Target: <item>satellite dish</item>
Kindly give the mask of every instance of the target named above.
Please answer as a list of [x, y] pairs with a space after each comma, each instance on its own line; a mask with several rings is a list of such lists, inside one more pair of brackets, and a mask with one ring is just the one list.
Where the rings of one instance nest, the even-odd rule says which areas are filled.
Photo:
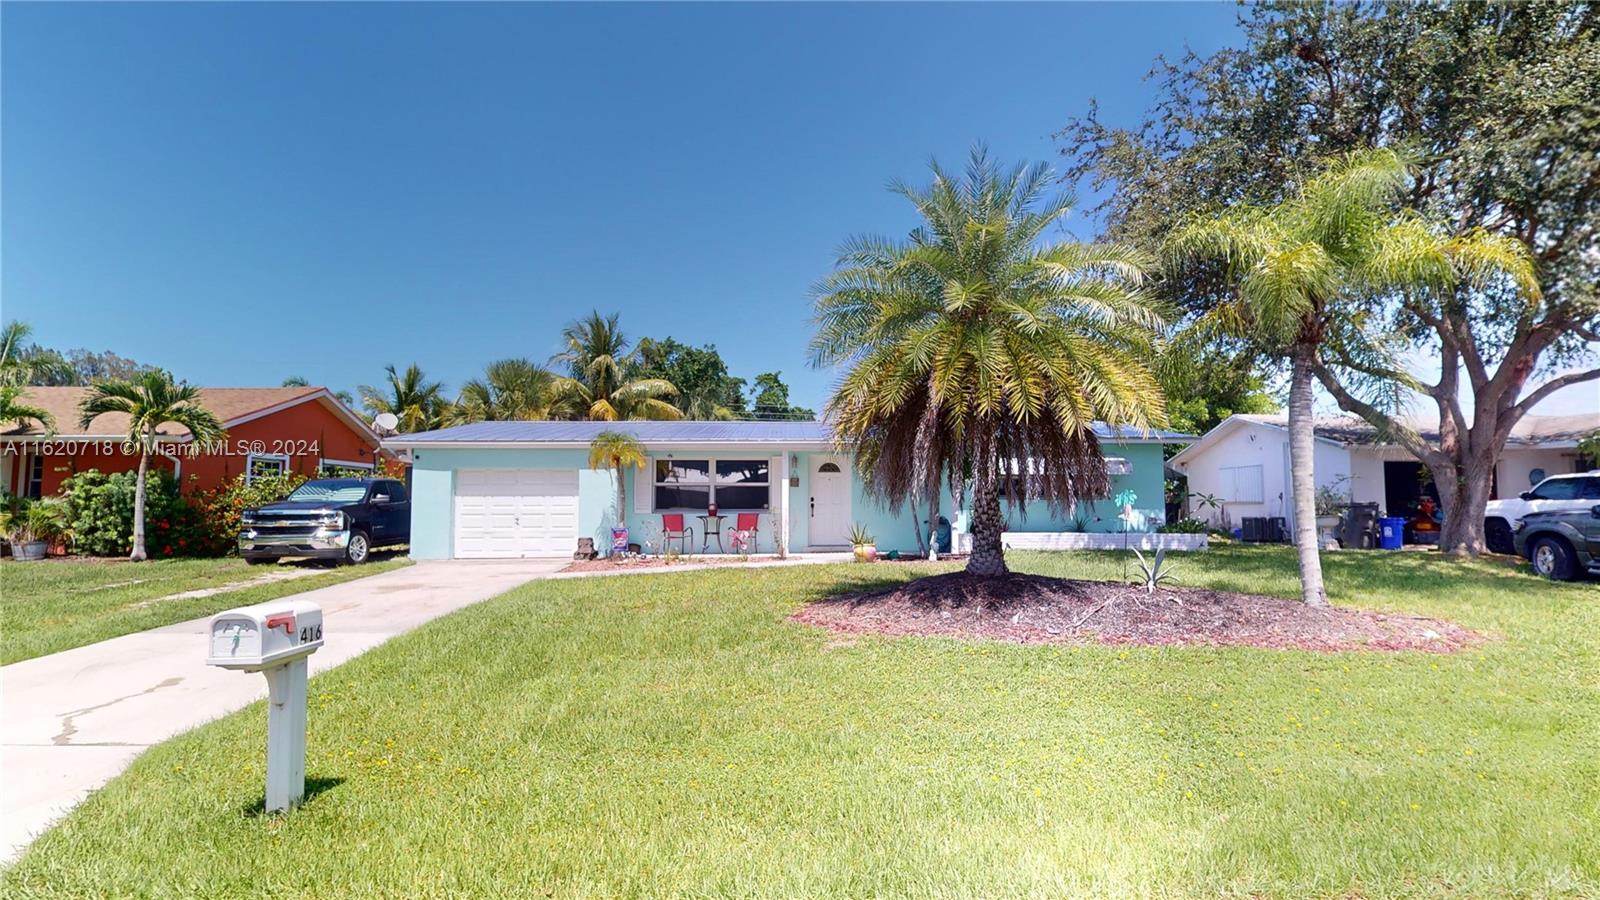
[[374, 418], [373, 423], [378, 431], [392, 433], [396, 431], [399, 423], [398, 417], [391, 413], [380, 413]]

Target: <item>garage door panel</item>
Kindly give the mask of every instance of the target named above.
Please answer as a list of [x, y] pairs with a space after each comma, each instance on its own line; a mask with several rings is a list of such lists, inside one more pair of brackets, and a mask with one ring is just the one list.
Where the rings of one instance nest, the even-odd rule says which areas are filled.
[[457, 474], [455, 503], [455, 555], [459, 558], [514, 558], [538, 556], [564, 556], [574, 551], [578, 530], [577, 471], [569, 470], [518, 469], [514, 470], [463, 470]]

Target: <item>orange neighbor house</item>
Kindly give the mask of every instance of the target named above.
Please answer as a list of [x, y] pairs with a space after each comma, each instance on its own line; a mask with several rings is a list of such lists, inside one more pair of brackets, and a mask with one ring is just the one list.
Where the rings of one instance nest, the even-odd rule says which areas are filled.
[[[224, 440], [196, 448], [187, 430], [170, 422], [158, 434], [159, 453], [150, 462], [177, 476], [185, 492], [211, 490], [245, 472], [250, 476], [293, 472], [310, 477], [326, 471], [349, 473], [373, 470], [382, 438], [324, 387], [283, 387], [279, 388], [201, 388], [198, 400], [221, 420], [228, 431]], [[126, 443], [128, 416], [108, 413], [81, 427], [79, 405], [89, 389], [84, 387], [28, 387], [18, 402], [49, 411], [55, 419], [53, 433], [46, 434], [35, 421], [20, 429], [15, 423], [0, 423], [0, 486], [8, 493], [35, 498], [57, 494], [66, 477], [94, 468], [109, 474], [138, 468], [138, 450]]]

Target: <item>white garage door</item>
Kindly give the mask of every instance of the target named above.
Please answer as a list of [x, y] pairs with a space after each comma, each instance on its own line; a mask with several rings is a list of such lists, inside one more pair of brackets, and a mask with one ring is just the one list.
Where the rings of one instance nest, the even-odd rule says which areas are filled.
[[457, 473], [454, 507], [455, 558], [509, 558], [567, 556], [575, 550], [578, 531], [578, 483], [576, 470], [464, 470]]

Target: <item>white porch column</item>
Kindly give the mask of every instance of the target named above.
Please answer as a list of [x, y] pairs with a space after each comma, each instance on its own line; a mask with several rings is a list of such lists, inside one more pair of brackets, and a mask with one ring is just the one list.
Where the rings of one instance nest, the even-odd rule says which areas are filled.
[[779, 458], [778, 474], [780, 481], [777, 539], [777, 551], [780, 558], [788, 556], [790, 530], [791, 454], [785, 451]]

